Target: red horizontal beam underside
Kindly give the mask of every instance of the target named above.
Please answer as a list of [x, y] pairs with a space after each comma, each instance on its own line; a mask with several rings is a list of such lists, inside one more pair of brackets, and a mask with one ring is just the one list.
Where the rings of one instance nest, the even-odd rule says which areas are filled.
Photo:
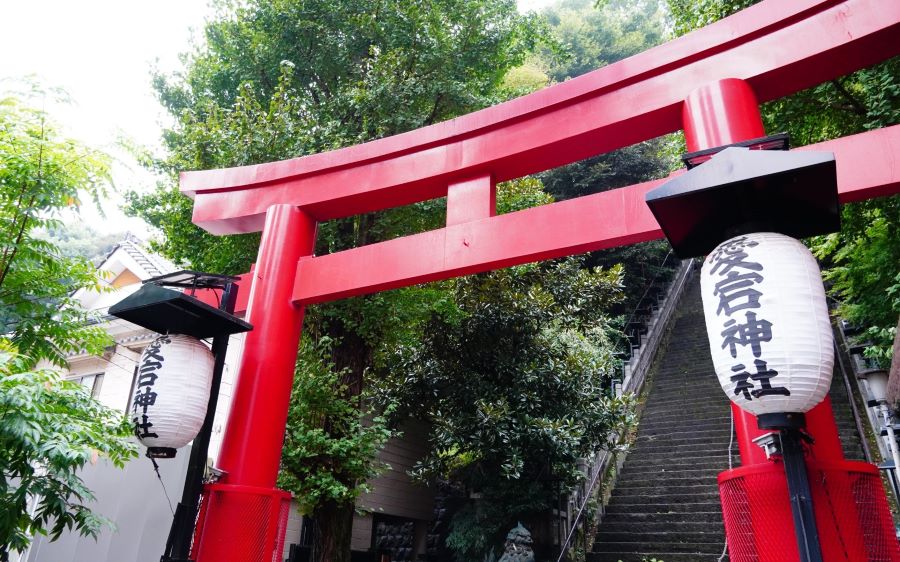
[[[537, 172], [678, 130], [682, 101], [697, 86], [725, 78], [746, 78], [762, 101], [774, 99], [900, 54], [900, 2], [769, 0], [688, 36], [576, 79], [462, 118], [395, 137], [325, 154], [243, 168], [184, 173], [181, 190], [195, 196], [194, 222], [216, 234], [260, 231], [265, 210], [275, 203], [293, 204], [322, 221], [444, 196], [449, 181], [478, 173], [491, 173], [498, 182]], [[611, 225], [622, 220], [610, 217]]]
[[[407, 286], [546, 259], [661, 238], [663, 234], [644, 201], [645, 192], [667, 180], [663, 179], [498, 216], [479, 220], [318, 257], [304, 258], [298, 264], [294, 292], [294, 301], [309, 304]], [[796, 149], [835, 152], [840, 199], [842, 203], [887, 195], [900, 192], [900, 125]]]

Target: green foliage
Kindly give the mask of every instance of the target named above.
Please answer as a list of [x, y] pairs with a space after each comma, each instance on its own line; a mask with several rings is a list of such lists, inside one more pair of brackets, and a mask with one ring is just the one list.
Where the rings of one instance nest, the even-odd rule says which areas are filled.
[[[637, 2], [613, 1], [598, 2], [595, 9], [588, 0], [564, 0], [545, 10], [557, 51], [545, 53], [550, 76], [556, 81], [563, 81], [636, 54], [660, 43], [666, 38], [664, 13], [656, 0], [642, 0]], [[669, 149], [671, 138], [666, 137], [640, 143], [539, 174], [546, 190], [558, 201], [610, 190], [662, 177], [679, 165]], [[625, 299], [614, 308], [613, 312], [627, 316], [638, 303], [648, 284], [659, 277], [663, 279], [671, 274], [674, 259], [660, 268], [670, 249], [667, 242], [659, 241], [615, 248], [591, 253], [585, 263], [588, 267], [622, 264], [624, 268]]]
[[[106, 522], [84, 505], [94, 498], [76, 473], [96, 454], [102, 454], [119, 466], [136, 453], [136, 447], [125, 438], [132, 433], [121, 414], [98, 403], [78, 384], [62, 380], [57, 373], [33, 368], [41, 360], [63, 366], [67, 353], [85, 350], [98, 354], [110, 339], [101, 328], [90, 323], [97, 317], [80, 309], [72, 294], [79, 289], [100, 290], [100, 279], [90, 262], [80, 257], [65, 257], [53, 243], [40, 238], [40, 229], [58, 229], [62, 212], [75, 206], [82, 195], [96, 200], [104, 191], [108, 176], [108, 158], [60, 135], [44, 112], [30, 108], [16, 96], [0, 99], [0, 556], [27, 546], [35, 532], [55, 538], [69, 528], [94, 537]], [[35, 502], [36, 510], [28, 511], [29, 502]]]
[[438, 478], [462, 482], [468, 490], [482, 495], [482, 501], [467, 506], [454, 516], [448, 544], [462, 561], [480, 558], [516, 520], [535, 516], [550, 506], [558, 483], [565, 489], [580, 479], [576, 461], [612, 444], [609, 440], [612, 432], [623, 428], [630, 419], [628, 404], [606, 396], [613, 365], [610, 330], [604, 311], [621, 297], [621, 268], [587, 270], [576, 257], [560, 261], [512, 268], [459, 279], [453, 283], [457, 310], [452, 315], [434, 316], [424, 329], [421, 343], [399, 348], [382, 375], [381, 395], [398, 402], [397, 416], [413, 416], [430, 425], [430, 452], [414, 468], [414, 475], [423, 480]]
[[681, 35], [708, 25], [756, 3], [761, 0], [667, 0], [668, 7], [674, 21], [674, 29], [677, 35]]
[[28, 107], [20, 98], [10, 96], [0, 99], [0, 333], [9, 338], [16, 347], [35, 361], [44, 360], [60, 365], [65, 365], [65, 353], [86, 350], [98, 353], [109, 339], [101, 328], [89, 325], [94, 316], [80, 309], [71, 294], [78, 289], [100, 289], [100, 280], [92, 265], [84, 258], [64, 258], [53, 244], [39, 238], [37, 230], [56, 227], [63, 212], [76, 206], [80, 198], [86, 196], [96, 200], [104, 191], [108, 176], [108, 158], [60, 135], [44, 112]]
[[590, 0], [562, 0], [548, 7], [543, 13], [551, 29], [555, 48], [552, 53], [547, 53], [549, 76], [555, 81], [560, 82], [583, 74], [636, 54], [661, 43], [666, 39], [664, 13], [658, 0], [610, 0], [599, 2], [596, 8]]
[[384, 417], [375, 414], [371, 408], [363, 407], [361, 396], [348, 396], [348, 388], [341, 383], [341, 373], [336, 373], [330, 358], [331, 343], [326, 337], [314, 343], [305, 342], [299, 355], [289, 414], [288, 429], [286, 433], [279, 486], [292, 491], [305, 514], [311, 514], [315, 507], [327, 502], [352, 503], [366, 487], [358, 484], [376, 476], [384, 466], [375, 460], [375, 455], [393, 433], [386, 426]]
[[[164, 133], [169, 157], [149, 164], [171, 174], [171, 180], [150, 195], [129, 195], [129, 209], [161, 230], [165, 238], [153, 248], [173, 260], [200, 269], [228, 273], [245, 272], [256, 255], [259, 235], [214, 237], [191, 225], [191, 201], [178, 194], [174, 175], [180, 171], [234, 166], [292, 158], [355, 144], [425, 126], [495, 103], [519, 86], [503, 83], [509, 69], [522, 64], [542, 36], [538, 17], [518, 15], [514, 0], [436, 0], [426, 4], [413, 0], [351, 0], [346, 2], [285, 0], [235, 3], [221, 0], [217, 17], [205, 27], [205, 44], [187, 55], [184, 74], [155, 77], [155, 86], [162, 102], [176, 120], [176, 126]], [[297, 440], [287, 439], [282, 478], [308, 502], [325, 501], [329, 509], [315, 513], [324, 531], [340, 537], [339, 526], [350, 520], [335, 512], [333, 499], [345, 502], [339, 508], [348, 507], [368, 471], [357, 468], [370, 462], [378, 441], [350, 446], [357, 428], [344, 422], [347, 407], [358, 410], [364, 373], [378, 363], [385, 350], [416, 339], [416, 330], [433, 311], [449, 307], [448, 293], [442, 284], [421, 288], [415, 287], [313, 307], [307, 311], [304, 336], [318, 342], [330, 339], [331, 356], [300, 384], [303, 399], [333, 400], [337, 421], [316, 441], [317, 447], [349, 446], [315, 471], [302, 461], [310, 452]], [[319, 224], [316, 253], [320, 255], [441, 226], [444, 201], [436, 201]], [[306, 438], [315, 434], [300, 405], [294, 404], [288, 430]], [[329, 397], [324, 391], [324, 364], [339, 376], [341, 390]], [[349, 544], [332, 552], [336, 562], [349, 556]], [[304, 488], [304, 479], [311, 478], [317, 488]]]
[[[112, 524], [85, 506], [94, 498], [76, 472], [101, 454], [119, 467], [136, 454], [136, 446], [126, 438], [131, 435], [131, 428], [120, 412], [107, 408], [91, 398], [88, 391], [78, 383], [63, 380], [55, 371], [32, 369], [33, 360], [12, 352], [10, 346], [0, 341], [0, 553], [24, 549], [30, 543], [32, 535], [39, 533], [56, 540], [65, 530], [75, 530], [84, 535], [96, 536], [103, 526]], [[32, 501], [34, 510], [27, 509]]]
[[885, 367], [889, 366], [897, 318], [900, 313], [900, 230], [900, 197], [895, 196], [882, 200], [872, 200], [845, 206], [842, 213], [842, 232], [818, 238], [812, 246], [816, 255], [831, 265], [824, 272], [825, 279], [831, 283], [830, 292], [841, 303], [837, 313], [854, 324], [867, 328], [866, 336], [875, 344], [866, 350], [866, 355], [879, 360]]

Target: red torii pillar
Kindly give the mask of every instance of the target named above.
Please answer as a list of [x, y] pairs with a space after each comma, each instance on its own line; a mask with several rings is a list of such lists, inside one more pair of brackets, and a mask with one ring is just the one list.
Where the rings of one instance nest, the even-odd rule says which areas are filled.
[[[665, 179], [494, 217], [494, 184], [677, 130], [682, 115], [690, 149], [700, 149], [763, 135], [753, 88], [762, 102], [780, 97], [899, 53], [900, 4], [874, 4], [859, 0], [769, 0], [685, 37], [600, 70], [504, 104], [417, 131], [326, 154], [249, 167], [182, 174], [182, 191], [195, 198], [194, 222], [217, 234], [264, 231], [256, 269], [243, 279], [248, 318], [255, 328], [247, 338], [220, 458], [221, 482], [207, 486], [192, 555], [199, 562], [229, 560], [269, 562], [280, 559], [288, 494], [274, 489], [304, 305], [657, 238], [662, 234], [644, 202], [644, 194]], [[449, 199], [446, 228], [318, 257], [312, 256], [316, 222], [445, 196]], [[900, 192], [900, 170], [895, 165], [900, 126], [802, 148], [835, 152], [840, 200], [844, 202]], [[847, 473], [828, 401], [806, 415], [810, 432], [817, 439], [813, 451], [831, 479]], [[772, 467], [751, 440], [759, 433], [754, 417], [735, 411], [744, 471]], [[844, 511], [828, 510], [832, 518], [852, 519]], [[866, 159], [863, 170], [845, 165]], [[693, 94], [691, 84], [710, 86]], [[771, 561], [792, 560], [782, 552]]]

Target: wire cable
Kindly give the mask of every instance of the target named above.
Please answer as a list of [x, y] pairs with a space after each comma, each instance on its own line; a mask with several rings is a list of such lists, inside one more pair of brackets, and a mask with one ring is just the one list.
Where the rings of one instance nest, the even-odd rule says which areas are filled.
[[175, 512], [173, 508], [172, 503], [163, 480], [162, 480], [158, 465], [154, 458], [148, 456], [153, 466], [164, 493], [164, 494], [173, 517], [175, 516]]

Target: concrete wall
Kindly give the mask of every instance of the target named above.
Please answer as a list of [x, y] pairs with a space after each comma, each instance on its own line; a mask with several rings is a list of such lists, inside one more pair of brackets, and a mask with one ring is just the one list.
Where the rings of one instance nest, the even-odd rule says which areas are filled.
[[[31, 562], [157, 562], [163, 552], [172, 520], [172, 514], [163, 489], [149, 459], [140, 456], [126, 465], [125, 469], [118, 469], [103, 459], [87, 467], [80, 473], [87, 487], [95, 492], [97, 500], [88, 504], [91, 509], [115, 522], [116, 530], [106, 529], [97, 538], [83, 537], [75, 533], [64, 533], [58, 541], [51, 542], [45, 537], [37, 537], [24, 560]], [[190, 451], [189, 445], [178, 452], [175, 458], [158, 461], [161, 477], [173, 506], [180, 499]]]

